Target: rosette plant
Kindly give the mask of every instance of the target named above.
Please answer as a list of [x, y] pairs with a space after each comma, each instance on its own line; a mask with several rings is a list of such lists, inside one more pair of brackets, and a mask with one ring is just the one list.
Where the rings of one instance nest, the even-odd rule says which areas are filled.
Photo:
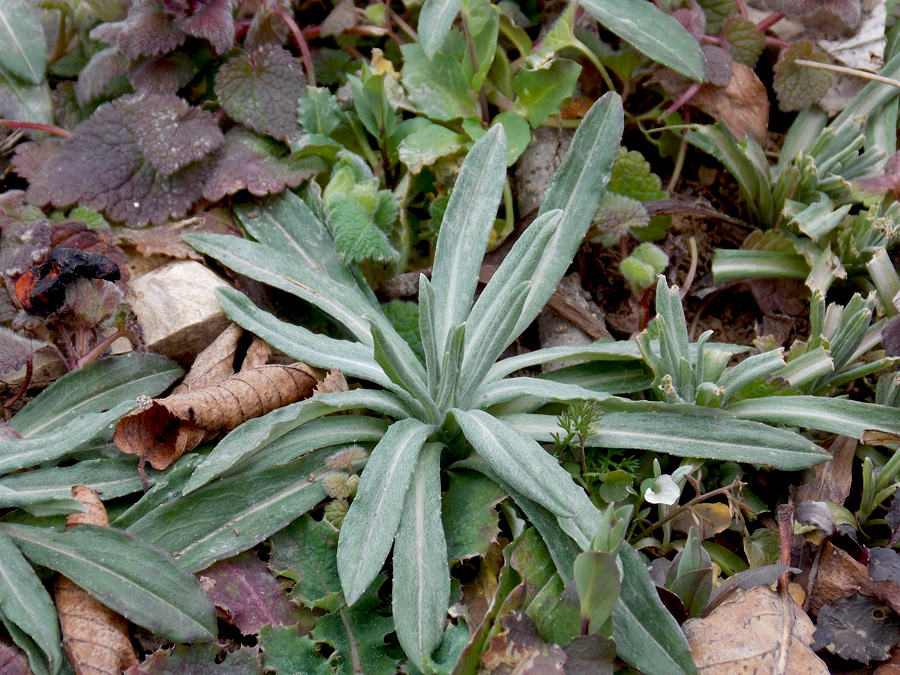
[[[176, 554], [188, 569], [199, 571], [272, 535], [326, 498], [319, 478], [329, 471], [327, 459], [341, 443], [375, 442], [340, 530], [336, 561], [345, 602], [352, 605], [365, 595], [393, 548], [393, 618], [399, 642], [412, 662], [421, 669], [441, 642], [450, 598], [450, 576], [441, 513], [441, 470], [451, 465], [479, 470], [503, 487], [545, 541], [563, 582], [572, 582], [575, 557], [592, 545], [602, 514], [572, 478], [542, 446], [557, 426], [556, 411], [542, 411], [543, 402], [598, 401], [607, 413], [591, 443], [702, 457], [720, 457], [796, 470], [825, 460], [817, 446], [795, 433], [744, 420], [698, 405], [629, 400], [613, 395], [647, 387], [642, 355], [635, 342], [601, 343], [574, 348], [552, 348], [498, 361], [501, 354], [528, 326], [553, 293], [583, 239], [605, 189], [623, 130], [621, 99], [612, 92], [599, 100], [584, 119], [546, 194], [539, 215], [518, 240], [476, 300], [479, 269], [500, 202], [507, 158], [503, 127], [495, 126], [472, 147], [460, 171], [439, 232], [431, 281], [420, 275], [418, 322], [425, 359], [420, 360], [387, 319], [357, 266], [342, 261], [326, 224], [293, 192], [235, 211], [248, 238], [202, 234], [185, 237], [192, 246], [238, 272], [302, 298], [330, 315], [353, 339], [334, 339], [279, 320], [235, 290], [220, 290], [219, 299], [230, 318], [290, 356], [317, 367], [339, 369], [349, 377], [374, 385], [316, 396], [248, 422], [232, 432], [180, 482], [174, 477], [118, 524]], [[647, 672], [695, 672], [680, 627], [659, 602], [640, 557], [626, 542], [619, 553], [623, 580], [612, 618], [618, 656]], [[640, 371], [636, 389], [613, 382], [599, 391], [577, 383], [508, 375], [524, 368], [567, 358], [608, 362], [610, 373]], [[703, 349], [685, 342], [683, 356], [689, 365]], [[329, 416], [331, 412], [366, 408], [372, 415]]]
[[[440, 474], [443, 448], [454, 443], [489, 473], [521, 500], [524, 512], [541, 509], [582, 549], [588, 546], [599, 522], [599, 512], [559, 463], [526, 433], [486, 412], [486, 408], [527, 392], [506, 385], [507, 369], [495, 363], [503, 351], [527, 327], [550, 297], [581, 242], [605, 188], [622, 133], [623, 118], [620, 98], [610, 93], [596, 104], [579, 130], [571, 152], [549, 189], [540, 215], [524, 233], [473, 305], [478, 273], [502, 195], [507, 155], [503, 127], [495, 126], [477, 142], [467, 156], [452, 193], [438, 238], [431, 281], [420, 276], [419, 326], [426, 359], [423, 364], [388, 321], [357, 268], [341, 262], [328, 229], [299, 198], [289, 192], [263, 205], [237, 211], [243, 227], [257, 241], [212, 235], [190, 235], [188, 243], [236, 271], [295, 294], [327, 312], [356, 340], [335, 340], [283, 322], [261, 310], [236, 291], [223, 291], [219, 297], [229, 317], [283, 351], [314, 366], [336, 369], [377, 386], [319, 396], [242, 426], [225, 439], [194, 473], [185, 491], [194, 490], [238, 465], [262, 458], [274, 439], [306, 421], [340, 409], [365, 408], [393, 419], [372, 451], [339, 534], [338, 569], [346, 603], [353, 605], [376, 578], [393, 546], [393, 615], [399, 641], [411, 660], [419, 666], [441, 642], [450, 595], [450, 578], [441, 514]], [[636, 360], [638, 352], [632, 344], [595, 347], [593, 358]], [[548, 349], [546, 361], [562, 357]]]

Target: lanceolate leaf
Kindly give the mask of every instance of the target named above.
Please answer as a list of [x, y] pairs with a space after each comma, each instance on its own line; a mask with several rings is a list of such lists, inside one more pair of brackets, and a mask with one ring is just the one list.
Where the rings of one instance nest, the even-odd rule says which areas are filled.
[[435, 317], [435, 341], [438, 353], [443, 353], [449, 333], [465, 320], [470, 311], [479, 272], [502, 192], [506, 168], [505, 135], [500, 125], [485, 133], [468, 154], [453, 190], [443, 220], [436, 245], [435, 260], [431, 282], [436, 294]]
[[44, 80], [46, 68], [46, 44], [40, 23], [26, 0], [5, 0], [0, 9], [0, 65], [17, 77], [32, 84], [39, 84]]
[[361, 282], [354, 275], [355, 266], [342, 262], [335, 248], [333, 238], [323, 222], [319, 220], [302, 199], [290, 191], [286, 191], [260, 204], [237, 206], [234, 211], [241, 224], [253, 238], [271, 248], [286, 253], [297, 259], [297, 264], [322, 272], [348, 288], [353, 289], [375, 308], [379, 306], [369, 285]]
[[706, 63], [699, 44], [678, 21], [652, 4], [639, 0], [579, 0], [579, 4], [598, 20], [603, 26], [623, 39], [650, 58], [698, 82], [703, 81], [706, 71]]
[[352, 503], [342, 526], [338, 549], [338, 569], [346, 601], [350, 606], [359, 600], [379, 572], [389, 552], [399, 525], [407, 490], [413, 477], [419, 452], [434, 427], [412, 419], [394, 423], [373, 451], [362, 475], [356, 497]]
[[5, 620], [13, 623], [39, 646], [49, 664], [51, 672], [55, 672], [62, 661], [61, 642], [56, 610], [50, 597], [34, 571], [11, 540], [0, 532], [0, 559], [3, 563], [0, 567], [0, 606]]
[[[184, 495], [198, 489], [241, 464], [266, 457], [274, 449], [270, 444], [308, 422], [332, 413], [350, 409], [363, 408], [399, 417], [403, 410], [389, 392], [359, 389], [350, 391], [319, 395], [276, 410], [264, 416], [249, 420], [229, 433], [206, 458], [196, 470], [184, 490]], [[325, 441], [319, 447], [329, 446], [342, 441]]]
[[31, 437], [49, 430], [55, 430], [86, 413], [99, 413], [126, 399], [135, 398], [140, 395], [156, 396], [184, 373], [175, 363], [164, 357], [154, 354], [117, 356], [99, 360], [64, 375], [28, 403], [9, 423], [24, 437]]
[[196, 573], [217, 561], [251, 548], [315, 506], [326, 497], [324, 489], [316, 478], [326, 470], [327, 449], [309, 453], [290, 465], [271, 467], [257, 471], [251, 468], [213, 482], [185, 496], [176, 490], [167, 494], [169, 498], [128, 526], [129, 531], [173, 553], [188, 570]]
[[539, 212], [546, 213], [555, 209], [563, 210], [564, 216], [558, 230], [548, 244], [532, 279], [532, 288], [515, 331], [520, 335], [549, 299], [582, 242], [608, 182], [623, 130], [623, 116], [621, 100], [615, 93], [607, 93], [596, 102], [581, 123], [571, 143], [569, 152], [557, 171], [545, 195]]
[[683, 633], [675, 620], [662, 604], [651, 581], [646, 567], [637, 552], [625, 541], [619, 555], [623, 572], [620, 597], [613, 611], [612, 618], [618, 656], [636, 669], [649, 675], [690, 675], [697, 672]]
[[581, 492], [581, 488], [575, 485], [568, 473], [560, 467], [556, 460], [537, 443], [521, 433], [514, 427], [482, 411], [465, 411], [454, 409], [452, 413], [467, 439], [475, 449], [491, 466], [500, 478], [529, 498], [534, 500], [560, 517], [570, 518], [576, 515], [574, 505], [577, 499], [576, 491]]
[[[608, 447], [649, 450], [686, 457], [697, 457], [768, 465], [781, 470], [794, 470], [810, 467], [828, 460], [830, 455], [798, 434], [785, 430], [732, 418], [726, 414], [714, 414], [700, 408], [696, 415], [662, 412], [615, 412], [602, 416], [600, 429], [586, 440], [588, 447]], [[539, 442], [552, 442], [552, 433], [559, 432], [554, 417], [540, 415], [513, 415], [506, 419]]]
[[838, 434], [861, 439], [865, 431], [874, 430], [900, 435], [900, 411], [896, 408], [851, 400], [813, 396], [781, 396], [742, 400], [729, 405], [728, 410], [743, 419], [776, 424], [782, 424]]
[[221, 289], [217, 296], [226, 314], [245, 329], [264, 339], [268, 344], [283, 351], [288, 355], [311, 366], [323, 368], [337, 368], [348, 376], [370, 381], [385, 387], [391, 387], [392, 383], [375, 361], [373, 347], [344, 340], [338, 340], [314, 333], [303, 327], [287, 323], [260, 309], [245, 294], [229, 289]]
[[0, 474], [8, 473], [16, 470], [59, 459], [82, 446], [108, 430], [124, 415], [135, 407], [136, 401], [124, 401], [105, 413], [85, 414], [79, 419], [71, 421], [54, 431], [30, 438], [7, 440], [2, 445], [3, 452], [0, 456]]
[[86, 590], [104, 604], [133, 622], [176, 642], [210, 641], [217, 633], [214, 607], [200, 589], [194, 577], [163, 551], [122, 530], [85, 525], [63, 533], [44, 528], [5, 524], [0, 527], [33, 562], [61, 573]]
[[366, 344], [372, 343], [367, 323], [361, 318], [365, 315], [374, 313], [373, 308], [358, 295], [319, 271], [294, 264], [291, 257], [272, 248], [236, 237], [225, 235], [198, 234], [185, 236], [184, 240], [199, 251], [215, 258], [223, 264], [240, 273], [295, 295], [317, 306], [345, 326], [357, 339]]
[[450, 580], [446, 545], [441, 517], [440, 443], [429, 443], [423, 447], [406, 499], [394, 546], [393, 565], [393, 613], [398, 639], [405, 652], [416, 665], [421, 667], [422, 659], [430, 655], [441, 642], [450, 596]]
[[421, 9], [418, 27], [419, 43], [428, 58], [432, 58], [443, 42], [449, 32], [452, 25], [461, 8], [461, 0], [426, 0]]

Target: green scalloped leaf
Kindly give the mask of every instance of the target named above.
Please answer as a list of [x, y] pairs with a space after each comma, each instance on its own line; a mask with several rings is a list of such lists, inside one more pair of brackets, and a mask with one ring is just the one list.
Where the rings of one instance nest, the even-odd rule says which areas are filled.
[[728, 53], [738, 62], [753, 68], [756, 64], [765, 46], [765, 37], [756, 27], [754, 23], [738, 15], [730, 18], [724, 25], [723, 36]]
[[786, 112], [801, 110], [817, 102], [827, 93], [833, 82], [833, 77], [828, 71], [798, 65], [794, 62], [799, 59], [826, 63], [826, 56], [815, 52], [812, 43], [805, 41], [798, 41], [782, 52], [781, 57], [774, 67], [775, 74], [773, 84], [779, 103], [779, 108]]
[[607, 187], [608, 191], [627, 196], [642, 202], [646, 201], [662, 199], [666, 197], [666, 193], [662, 189], [661, 179], [652, 172], [650, 165], [641, 153], [620, 147], [612, 167], [609, 183]]

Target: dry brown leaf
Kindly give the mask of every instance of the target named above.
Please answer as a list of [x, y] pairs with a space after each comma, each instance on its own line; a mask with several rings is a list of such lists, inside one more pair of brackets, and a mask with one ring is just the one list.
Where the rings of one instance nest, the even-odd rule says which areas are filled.
[[812, 588], [806, 589], [809, 595], [808, 610], [815, 616], [824, 605], [832, 603], [837, 598], [848, 597], [855, 592], [878, 599], [890, 605], [894, 612], [900, 614], [900, 586], [894, 581], [873, 581], [866, 566], [853, 559], [848, 553], [827, 542], [823, 546]]
[[807, 615], [791, 600], [784, 601], [780, 595], [765, 587], [756, 587], [738, 598], [719, 607], [707, 618], [688, 620], [683, 626], [699, 675], [731, 675], [735, 673], [769, 675], [777, 673], [795, 675], [827, 675], [828, 667], [811, 649], [815, 627]]
[[732, 64], [733, 72], [726, 86], [720, 87], [705, 85], [692, 97], [689, 103], [714, 118], [723, 122], [739, 141], [748, 136], [759, 145], [765, 145], [770, 106], [766, 88], [752, 69], [742, 64], [736, 62]]
[[345, 377], [342, 372], [336, 369], [332, 369], [325, 377], [314, 389], [313, 396], [329, 393], [338, 393], [348, 391], [349, 387]]
[[541, 675], [564, 674], [563, 665], [568, 661], [565, 653], [558, 645], [546, 643], [541, 637], [532, 619], [525, 612], [515, 611], [501, 618], [502, 631], [491, 639], [489, 648], [481, 658], [485, 673], [493, 673], [497, 675]]
[[235, 324], [231, 324], [208, 346], [197, 356], [184, 380], [173, 390], [171, 394], [183, 394], [195, 390], [206, 388], [222, 381], [234, 374], [234, 363], [239, 341], [243, 333], [243, 329]]
[[123, 418], [116, 426], [113, 439], [120, 451], [136, 455], [156, 469], [163, 470], [184, 453], [219, 433], [231, 431], [244, 422], [310, 396], [318, 380], [315, 371], [300, 362], [289, 365], [267, 365], [243, 370], [214, 385], [152, 401], [146, 407]]
[[849, 495], [852, 481], [852, 468], [858, 443], [857, 439], [841, 436], [837, 436], [831, 445], [830, 449], [832, 460], [815, 467], [815, 478], [811, 481], [798, 486], [790, 491], [794, 502], [811, 501], [832, 502], [841, 505]]
[[[137, 658], [129, 638], [128, 623], [123, 617], [103, 605], [66, 577], [58, 576], [55, 589], [55, 600], [65, 649], [77, 675], [116, 675], [131, 666], [137, 664]], [[69, 515], [66, 529], [86, 524], [108, 527], [108, 518], [102, 503], [90, 488], [75, 485], [72, 489], [73, 496], [86, 505], [87, 512]]]
[[732, 511], [728, 504], [720, 503], [701, 503], [688, 510], [684, 510], [673, 518], [672, 525], [676, 530], [687, 533], [692, 526], [698, 528], [702, 539], [706, 539], [726, 530], [731, 526], [732, 518]]

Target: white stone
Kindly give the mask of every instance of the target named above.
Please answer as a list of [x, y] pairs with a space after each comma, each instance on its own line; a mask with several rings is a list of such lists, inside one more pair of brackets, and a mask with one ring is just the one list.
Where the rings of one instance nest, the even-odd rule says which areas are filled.
[[143, 330], [145, 341], [149, 350], [177, 360], [191, 359], [213, 341], [231, 322], [222, 310], [215, 296], [215, 288], [230, 287], [229, 283], [198, 262], [188, 260], [170, 263], [147, 273], [129, 282], [130, 291], [126, 299], [131, 303]]

